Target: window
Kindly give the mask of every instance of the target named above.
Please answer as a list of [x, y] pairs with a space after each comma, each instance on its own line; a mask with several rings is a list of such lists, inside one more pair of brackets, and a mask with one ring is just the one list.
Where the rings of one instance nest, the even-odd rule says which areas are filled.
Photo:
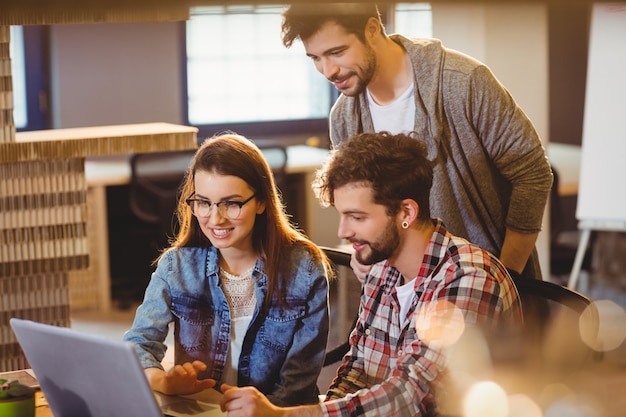
[[21, 129], [26, 127], [28, 123], [28, 118], [26, 94], [25, 68], [24, 57], [24, 45], [23, 30], [21, 26], [10, 26], [10, 47], [11, 67], [12, 81], [13, 103], [13, 117], [16, 128]]
[[432, 11], [430, 3], [398, 3], [395, 5], [394, 18], [394, 31], [410, 38], [428, 38], [432, 37]]
[[[281, 44], [280, 33], [282, 6], [197, 6], [191, 9], [191, 17], [186, 26], [188, 122], [194, 126], [222, 124], [235, 127], [239, 123], [283, 121], [318, 120], [325, 121], [331, 106], [331, 84], [317, 72], [305, 54], [302, 45], [297, 43], [288, 49]], [[327, 129], [322, 122], [320, 128]]]
[[13, 117], [16, 130], [39, 130], [49, 128], [47, 111], [48, 69], [48, 61], [47, 30], [44, 26], [10, 26], [10, 49], [12, 80], [13, 106]]
[[[220, 130], [230, 129], [250, 137], [262, 135], [328, 133], [327, 116], [337, 94], [330, 83], [320, 75], [307, 57], [301, 43], [296, 41], [290, 49], [283, 47], [280, 36], [282, 5], [232, 5], [228, 6], [207, 6], [191, 8], [190, 19], [186, 24], [186, 72], [187, 113], [188, 123], [199, 128], [199, 137], [206, 137]], [[430, 3], [396, 3], [393, 9], [393, 31], [409, 37], [430, 37], [432, 32]]]

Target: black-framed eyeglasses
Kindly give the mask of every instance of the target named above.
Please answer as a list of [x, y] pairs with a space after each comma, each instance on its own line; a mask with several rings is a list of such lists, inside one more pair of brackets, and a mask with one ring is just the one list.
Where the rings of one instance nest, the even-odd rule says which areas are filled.
[[213, 203], [206, 199], [194, 198], [189, 198], [185, 200], [190, 207], [194, 216], [205, 218], [211, 216], [211, 207], [216, 206], [220, 215], [230, 219], [236, 219], [240, 216], [242, 207], [254, 198], [256, 194], [254, 194], [243, 201], [237, 201], [225, 200], [217, 203]]

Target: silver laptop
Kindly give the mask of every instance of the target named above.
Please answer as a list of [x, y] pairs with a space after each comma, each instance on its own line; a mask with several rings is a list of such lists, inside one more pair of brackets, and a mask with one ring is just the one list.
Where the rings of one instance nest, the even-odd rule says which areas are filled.
[[193, 416], [210, 417], [227, 416], [219, 408], [220, 394], [214, 390], [207, 390], [193, 396], [167, 396], [156, 393], [151, 390], [134, 348], [127, 342], [79, 332], [74, 330], [26, 320], [11, 318], [10, 324], [32, 368], [52, 412], [55, 417], [106, 417], [115, 416], [134, 417]]

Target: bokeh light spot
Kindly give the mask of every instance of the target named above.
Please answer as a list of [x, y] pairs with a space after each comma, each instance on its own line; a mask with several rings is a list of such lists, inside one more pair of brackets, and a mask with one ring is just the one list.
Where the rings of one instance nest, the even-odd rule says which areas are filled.
[[507, 394], [502, 387], [496, 383], [491, 381], [483, 381], [477, 383], [472, 386], [466, 395], [463, 402], [463, 417], [507, 417], [509, 411]]
[[509, 413], [506, 417], [542, 417], [543, 415], [542, 411], [539, 405], [529, 397], [526, 395], [520, 394], [517, 394], [509, 396], [509, 403], [508, 407], [509, 409]]
[[463, 314], [460, 309], [450, 302], [444, 300], [440, 300], [423, 305], [415, 312], [415, 325], [418, 336], [421, 340], [427, 343], [442, 347], [449, 346], [455, 343], [461, 336], [465, 329], [465, 322]]
[[[582, 340], [592, 348], [597, 351], [608, 351], [613, 350], [620, 346], [626, 338], [626, 313], [623, 308], [614, 302], [609, 300], [597, 300], [581, 314], [579, 325]], [[595, 330], [597, 325], [597, 333]]]

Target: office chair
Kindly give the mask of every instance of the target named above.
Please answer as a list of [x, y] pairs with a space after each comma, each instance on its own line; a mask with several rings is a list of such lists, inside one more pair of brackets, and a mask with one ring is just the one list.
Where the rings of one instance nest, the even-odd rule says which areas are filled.
[[110, 221], [110, 266], [112, 298], [117, 302], [119, 308], [124, 309], [131, 307], [133, 302], [141, 301], [153, 270], [152, 263], [169, 244], [169, 240], [179, 228], [175, 212], [178, 191], [195, 150], [133, 154], [130, 159], [131, 176], [128, 186], [120, 187], [111, 187], [108, 204], [109, 216], [117, 217], [115, 221]]
[[[558, 303], [563, 306], [568, 308], [580, 315], [589, 307], [592, 305], [592, 301], [584, 295], [568, 288], [548, 281], [533, 279], [529, 279], [516, 276], [513, 280], [522, 300], [522, 305], [527, 300], [534, 297]], [[534, 317], [530, 316], [527, 318], [531, 319]], [[543, 317], [543, 321], [547, 318]]]
[[175, 234], [178, 226], [174, 215], [177, 202], [178, 192], [183, 180], [185, 173], [196, 150], [134, 154], [131, 158], [130, 162], [131, 170], [131, 178], [129, 186], [129, 203], [131, 210], [136, 217], [142, 221], [157, 226], [157, 235], [152, 243], [158, 251], [166, 246], [169, 238]]
[[544, 371], [561, 371], [578, 369], [590, 360], [598, 360], [603, 356], [591, 348], [585, 341], [594, 340], [598, 333], [599, 327], [599, 314], [591, 299], [582, 294], [570, 289], [565, 286], [542, 280], [512, 277], [520, 297], [524, 317], [523, 344], [525, 359], [532, 361], [535, 365], [543, 367]]
[[[329, 259], [334, 268], [336, 279], [356, 279], [350, 266], [351, 254], [346, 251], [338, 249], [322, 246], [321, 248]], [[356, 324], [358, 313], [353, 320], [348, 332], [341, 335], [340, 333], [340, 340], [344, 341], [340, 344], [331, 348], [327, 349], [323, 366], [325, 367], [340, 362], [345, 354], [349, 351], [349, 335]], [[339, 299], [336, 303], [346, 303], [348, 300]], [[330, 315], [335, 316], [332, 311]]]

